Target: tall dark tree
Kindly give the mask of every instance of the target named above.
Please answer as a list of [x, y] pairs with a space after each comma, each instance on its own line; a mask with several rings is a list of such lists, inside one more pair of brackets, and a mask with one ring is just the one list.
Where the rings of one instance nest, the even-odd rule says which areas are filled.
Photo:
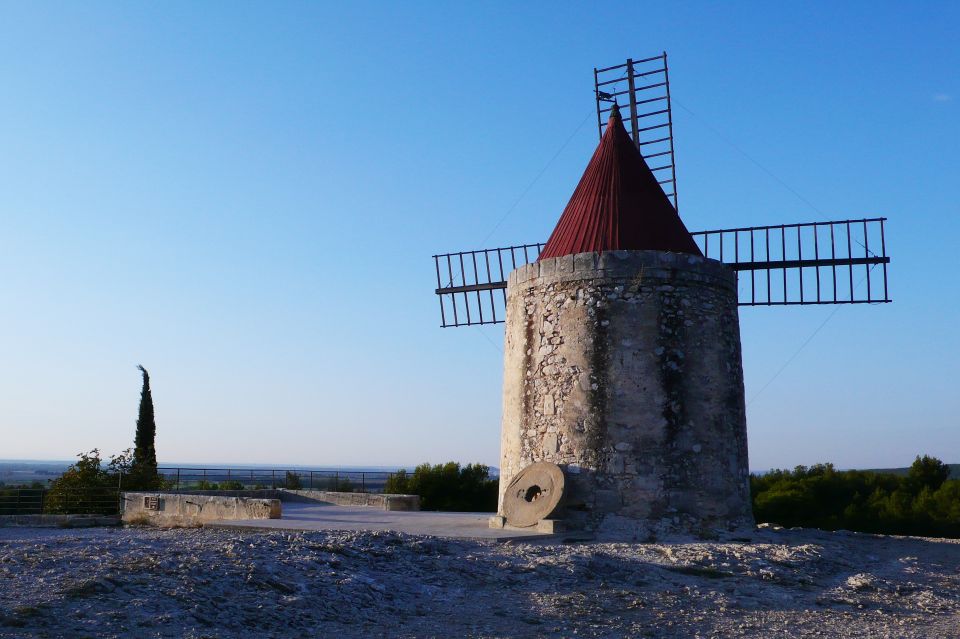
[[927, 455], [920, 456], [918, 455], [909, 470], [908, 474], [910, 486], [916, 493], [926, 487], [936, 491], [948, 478], [951, 471], [949, 466], [938, 459]]
[[153, 403], [148, 371], [140, 364], [138, 368], [142, 373], [143, 381], [138, 418], [136, 424], [135, 445], [130, 472], [136, 482], [141, 483], [152, 483], [157, 476], [157, 463], [155, 445], [156, 428]]

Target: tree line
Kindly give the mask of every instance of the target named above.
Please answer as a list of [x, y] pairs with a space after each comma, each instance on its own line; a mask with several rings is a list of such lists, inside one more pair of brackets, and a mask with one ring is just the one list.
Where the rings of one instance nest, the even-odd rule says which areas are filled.
[[751, 489], [755, 521], [774, 523], [789, 527], [797, 526], [833, 530], [843, 529], [871, 533], [951, 537], [960, 538], [960, 479], [949, 479], [950, 467], [934, 457], [925, 455], [917, 457], [905, 475], [852, 470], [838, 471], [831, 463], [751, 475]]
[[495, 512], [497, 508], [498, 494], [498, 480], [489, 478], [489, 467], [481, 464], [468, 464], [462, 467], [456, 461], [433, 465], [427, 463], [418, 465], [411, 474], [402, 469], [389, 475], [383, 492], [390, 494], [413, 494], [421, 496], [421, 510], [464, 512]]

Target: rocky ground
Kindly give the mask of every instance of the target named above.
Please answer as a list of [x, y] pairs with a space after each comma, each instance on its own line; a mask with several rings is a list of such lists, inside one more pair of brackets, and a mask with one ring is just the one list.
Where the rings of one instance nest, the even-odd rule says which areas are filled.
[[0, 637], [360, 637], [806, 637], [937, 638], [960, 637], [960, 546], [954, 541], [763, 529], [748, 537], [712, 542], [620, 544], [574, 542], [553, 544], [452, 541], [390, 533], [247, 533], [201, 529], [164, 530], [145, 528], [72, 530], [0, 528]]

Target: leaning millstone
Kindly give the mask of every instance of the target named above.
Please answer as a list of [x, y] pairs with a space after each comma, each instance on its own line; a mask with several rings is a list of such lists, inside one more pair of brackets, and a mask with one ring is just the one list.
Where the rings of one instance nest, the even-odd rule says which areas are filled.
[[564, 476], [562, 470], [555, 464], [547, 462], [537, 462], [525, 468], [515, 476], [505, 491], [503, 503], [503, 515], [509, 525], [519, 527], [528, 527], [536, 525], [539, 521], [548, 517], [555, 511], [561, 500], [564, 488]]

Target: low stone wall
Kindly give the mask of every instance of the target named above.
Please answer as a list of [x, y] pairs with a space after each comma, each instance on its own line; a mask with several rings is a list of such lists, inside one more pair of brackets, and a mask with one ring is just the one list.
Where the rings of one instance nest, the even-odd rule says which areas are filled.
[[281, 517], [281, 504], [279, 499], [268, 499], [234, 496], [203, 494], [129, 492], [123, 494], [124, 511], [122, 516], [123, 522], [133, 522], [144, 521], [160, 525], [195, 525], [210, 521], [252, 519], [276, 519]]
[[114, 526], [120, 523], [120, 516], [74, 514], [34, 514], [30, 515], [6, 515], [0, 516], [0, 527], [48, 527], [71, 528], [81, 528], [99, 526]]
[[336, 492], [309, 490], [294, 490], [284, 489], [279, 491], [281, 500], [295, 502], [315, 502], [328, 503], [343, 506], [358, 506], [373, 507], [389, 511], [420, 511], [420, 499], [418, 495], [400, 495], [373, 493]]
[[298, 490], [279, 488], [275, 489], [241, 490], [237, 491], [211, 490], [181, 491], [175, 493], [181, 495], [206, 495], [236, 497], [246, 497], [304, 503], [324, 503], [343, 506], [360, 506], [377, 508], [389, 511], [420, 511], [420, 499], [418, 495], [342, 492], [311, 490]]
[[185, 490], [175, 491], [171, 494], [182, 495], [199, 495], [210, 496], [233, 497], [240, 497], [260, 499], [278, 499], [283, 500], [282, 493], [283, 489], [255, 489], [233, 490], [208, 490]]

